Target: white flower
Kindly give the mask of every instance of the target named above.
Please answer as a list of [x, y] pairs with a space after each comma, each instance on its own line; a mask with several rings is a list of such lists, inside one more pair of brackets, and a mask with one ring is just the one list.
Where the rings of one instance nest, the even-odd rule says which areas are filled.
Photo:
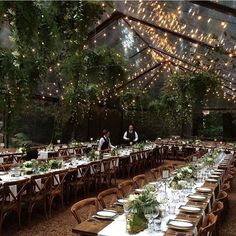
[[138, 195], [132, 194], [130, 194], [129, 197], [129, 201], [133, 201], [137, 199]]
[[182, 177], [182, 173], [178, 173], [177, 176], [178, 179], [181, 179]]

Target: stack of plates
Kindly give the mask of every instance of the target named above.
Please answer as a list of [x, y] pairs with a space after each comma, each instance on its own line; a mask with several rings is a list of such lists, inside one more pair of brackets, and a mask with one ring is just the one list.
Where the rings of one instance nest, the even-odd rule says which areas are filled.
[[128, 200], [126, 199], [118, 199], [117, 202], [117, 204], [122, 205], [128, 202]]
[[113, 219], [117, 214], [117, 212], [112, 210], [101, 210], [103, 211], [99, 211], [93, 216], [100, 219]]
[[217, 179], [209, 178], [207, 178], [206, 181], [212, 183], [217, 183], [219, 181]]
[[216, 175], [212, 174], [208, 176], [210, 177], [208, 178], [218, 179], [219, 177], [219, 175]]
[[212, 192], [212, 189], [205, 187], [197, 187], [196, 190], [198, 192], [204, 193], [208, 193]]
[[195, 195], [188, 195], [188, 198], [192, 201], [196, 201], [200, 202], [208, 200], [207, 199], [207, 197], [206, 196], [194, 194]]
[[167, 223], [168, 227], [169, 228], [173, 229], [186, 230], [190, 230], [194, 228], [194, 226], [193, 222], [185, 220], [180, 220], [174, 219], [176, 220], [171, 220]]
[[185, 205], [181, 205], [179, 208], [180, 211], [183, 212], [197, 214], [195, 213], [199, 213], [203, 210], [201, 208], [193, 206]]
[[225, 171], [221, 169], [214, 169], [214, 172], [221, 174]]

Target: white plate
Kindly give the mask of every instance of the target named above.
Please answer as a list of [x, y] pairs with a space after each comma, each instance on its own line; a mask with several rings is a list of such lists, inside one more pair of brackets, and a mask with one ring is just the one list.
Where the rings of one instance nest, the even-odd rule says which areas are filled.
[[217, 175], [212, 175], [214, 174], [210, 175], [209, 174], [209, 178], [213, 178], [218, 179], [220, 177]]
[[212, 189], [204, 187], [199, 187], [195, 189], [199, 192], [206, 193], [212, 192]]
[[4, 175], [8, 174], [8, 172], [2, 171], [0, 171], [0, 175]]
[[223, 174], [222, 173], [213, 171], [212, 174], [213, 175], [215, 175], [219, 177]]
[[181, 206], [178, 208], [182, 211], [192, 213], [196, 213], [201, 212], [201, 208], [196, 207], [192, 206], [188, 206], [184, 205], [186, 206]]
[[218, 181], [218, 180], [210, 178], [206, 179], [207, 182], [217, 183]]
[[188, 198], [195, 201], [205, 201], [206, 199], [206, 197], [201, 195], [189, 195]]
[[135, 192], [137, 193], [141, 193], [147, 190], [145, 189], [135, 189]]
[[121, 204], [127, 203], [129, 201], [126, 199], [118, 199], [117, 202]]
[[99, 211], [96, 213], [96, 217], [108, 218], [112, 218], [112, 217], [116, 216], [117, 213], [113, 211]]
[[193, 228], [194, 224], [188, 221], [180, 220], [172, 220], [168, 222], [168, 226], [172, 228], [179, 229], [189, 229]]

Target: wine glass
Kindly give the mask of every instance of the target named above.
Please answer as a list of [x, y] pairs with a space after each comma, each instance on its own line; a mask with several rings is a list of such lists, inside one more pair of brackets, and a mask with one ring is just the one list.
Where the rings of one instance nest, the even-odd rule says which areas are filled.
[[152, 210], [152, 215], [153, 219], [157, 218], [159, 215], [160, 211], [158, 206], [154, 206]]
[[145, 207], [144, 210], [144, 215], [148, 222], [148, 232], [152, 233], [153, 232], [152, 225], [153, 210], [153, 208], [151, 207]]

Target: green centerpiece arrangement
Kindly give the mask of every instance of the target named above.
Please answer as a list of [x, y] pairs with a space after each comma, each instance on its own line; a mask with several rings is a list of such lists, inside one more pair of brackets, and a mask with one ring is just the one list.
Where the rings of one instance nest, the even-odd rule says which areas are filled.
[[113, 148], [111, 151], [111, 155], [114, 156], [118, 156], [118, 148]]
[[62, 161], [60, 160], [51, 160], [47, 162], [48, 161], [40, 161], [33, 159], [32, 160], [23, 162], [21, 166], [21, 168], [24, 172], [26, 174], [36, 174], [42, 172], [46, 172], [50, 170], [51, 169], [60, 169], [62, 166]]
[[153, 209], [157, 208], [159, 209], [160, 204], [157, 200], [156, 197], [156, 193], [151, 188], [147, 188], [146, 190], [137, 195], [130, 195], [127, 203], [128, 212], [126, 216], [126, 222], [127, 232], [130, 234], [136, 234], [141, 231], [142, 231], [148, 227], [148, 222], [145, 216], [145, 209], [149, 208]]
[[145, 144], [143, 143], [137, 143], [132, 146], [132, 147], [134, 151], [143, 151], [144, 149]]
[[186, 187], [188, 183], [193, 183], [195, 180], [197, 175], [197, 171], [195, 167], [193, 165], [189, 165], [185, 167], [183, 167], [177, 170], [175, 175], [172, 180], [170, 184], [171, 188], [178, 190], [180, 190]]
[[214, 165], [215, 161], [215, 160], [217, 157], [220, 151], [216, 149], [216, 150], [213, 151], [208, 154], [202, 159], [205, 166], [209, 167]]

